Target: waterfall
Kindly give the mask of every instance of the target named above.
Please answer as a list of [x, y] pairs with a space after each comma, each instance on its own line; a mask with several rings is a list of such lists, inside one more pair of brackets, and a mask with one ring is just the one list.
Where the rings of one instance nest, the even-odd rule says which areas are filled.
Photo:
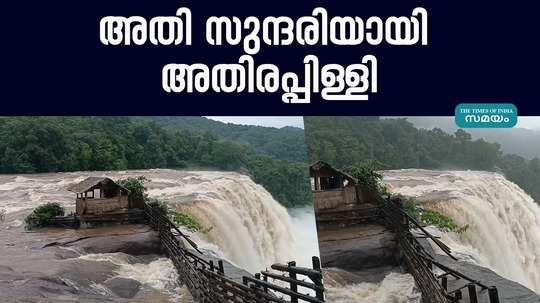
[[540, 293], [540, 206], [518, 186], [496, 173], [472, 171], [395, 170], [384, 172], [384, 180], [393, 192], [416, 198], [423, 203], [425, 208], [437, 211], [451, 217], [460, 225], [469, 224], [469, 230], [462, 234], [446, 233], [442, 239], [461, 255], [467, 255], [478, 264], [488, 267], [504, 277], [522, 284]]
[[[296, 243], [291, 218], [286, 209], [273, 199], [271, 195], [261, 186], [252, 181], [248, 176], [232, 173], [200, 173], [196, 176], [199, 182], [187, 186], [171, 187], [164, 190], [151, 190], [150, 195], [168, 200], [179, 211], [191, 214], [199, 220], [205, 228], [210, 230], [205, 233], [197, 233], [197, 237], [202, 240], [213, 245], [212, 251], [218, 251], [227, 259], [239, 266], [253, 273], [261, 270], [274, 263], [289, 261], [295, 259], [295, 247]], [[190, 196], [189, 201], [182, 201], [177, 196]]]

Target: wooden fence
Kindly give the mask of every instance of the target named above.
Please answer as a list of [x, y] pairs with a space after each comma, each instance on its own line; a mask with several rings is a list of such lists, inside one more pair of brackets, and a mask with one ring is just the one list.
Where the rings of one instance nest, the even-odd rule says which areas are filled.
[[[268, 303], [272, 302], [279, 303], [294, 303], [299, 302], [320, 303], [324, 302], [324, 291], [320, 262], [317, 257], [313, 257], [313, 268], [297, 267], [293, 261], [287, 264], [275, 264], [270, 267], [275, 271], [263, 271], [253, 276], [243, 276], [241, 282], [229, 278], [224, 270], [223, 262], [219, 260], [217, 264], [202, 257], [202, 253], [194, 242], [181, 232], [159, 208], [146, 205], [145, 209], [150, 225], [159, 232], [161, 242], [163, 247], [179, 273], [179, 278], [183, 284], [187, 286], [194, 299], [201, 303]], [[190, 249], [186, 246], [182, 238], [192, 247]], [[246, 252], [247, 256], [253, 252]]]
[[[386, 223], [396, 234], [398, 243], [403, 259], [408, 271], [412, 274], [416, 282], [422, 293], [422, 302], [429, 303], [444, 303], [463, 302], [478, 303], [481, 296], [486, 296], [489, 303], [499, 303], [499, 298], [497, 288], [493, 286], [489, 287], [462, 274], [436, 261], [425, 249], [418, 240], [418, 238], [426, 238], [431, 240], [444, 252], [453, 259], [457, 260], [451, 253], [451, 249], [438, 239], [432, 235], [418, 222], [404, 211], [400, 198], [385, 198], [381, 208], [381, 214]], [[449, 288], [449, 278], [460, 281], [461, 286], [451, 290]], [[415, 235], [411, 230], [419, 231], [420, 235]]]

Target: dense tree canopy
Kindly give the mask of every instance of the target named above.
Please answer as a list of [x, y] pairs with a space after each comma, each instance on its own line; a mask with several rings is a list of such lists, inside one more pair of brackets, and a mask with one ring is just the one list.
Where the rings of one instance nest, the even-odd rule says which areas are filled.
[[342, 168], [367, 161], [374, 161], [380, 169], [420, 168], [431, 169], [464, 169], [494, 171], [499, 171], [531, 195], [536, 201], [540, 203], [540, 160], [536, 158], [529, 160], [517, 155], [509, 154], [503, 154], [499, 144], [486, 142], [482, 139], [473, 140], [470, 134], [459, 128], [453, 135], [436, 128], [429, 130], [415, 128], [413, 124], [404, 119], [381, 119], [374, 117], [305, 117], [304, 121], [307, 144], [311, 161], [322, 160]]
[[311, 202], [306, 164], [283, 160], [256, 152], [252, 147], [236, 142], [220, 139], [210, 132], [194, 133], [184, 129], [163, 128], [156, 121], [123, 117], [17, 117], [17, 118], [0, 118], [0, 173], [25, 173], [91, 170], [121, 170], [128, 169], [201, 167], [225, 170], [247, 170], [255, 180], [269, 190], [278, 201], [287, 206]]
[[277, 159], [299, 162], [307, 162], [306, 148], [304, 138], [304, 132], [301, 128], [289, 127], [278, 128], [247, 125], [239, 125], [228, 123], [219, 122], [202, 117], [141, 117], [140, 119], [153, 121], [166, 129], [172, 130], [181, 129], [188, 131], [193, 134], [199, 134], [210, 133], [218, 138], [245, 144], [253, 148], [255, 152], [271, 156]]

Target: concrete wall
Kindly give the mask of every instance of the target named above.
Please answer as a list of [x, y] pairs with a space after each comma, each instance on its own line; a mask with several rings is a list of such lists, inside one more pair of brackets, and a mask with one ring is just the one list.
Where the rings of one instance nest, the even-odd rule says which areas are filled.
[[322, 191], [313, 191], [314, 206], [316, 212], [317, 211], [335, 208], [342, 204], [343, 204], [343, 191], [339, 189], [334, 190]]
[[356, 197], [356, 191], [354, 187], [346, 187], [342, 189], [327, 190], [323, 191], [314, 191], [313, 194], [315, 211], [317, 211], [336, 208], [348, 204], [355, 204], [357, 200]]
[[117, 211], [122, 209], [126, 209], [129, 207], [128, 198], [127, 196], [118, 196], [120, 197], [97, 199], [88, 199], [80, 198], [76, 200], [76, 212], [78, 215], [87, 214], [97, 214], [110, 212]]

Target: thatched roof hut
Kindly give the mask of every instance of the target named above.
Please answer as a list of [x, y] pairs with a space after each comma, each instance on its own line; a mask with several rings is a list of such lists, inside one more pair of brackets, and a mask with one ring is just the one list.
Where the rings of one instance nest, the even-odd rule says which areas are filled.
[[124, 210], [130, 208], [128, 198], [129, 190], [113, 181], [112, 179], [105, 177], [89, 177], [84, 180], [76, 184], [69, 186], [66, 190], [76, 193], [76, 211], [77, 215], [90, 214], [96, 214]]

